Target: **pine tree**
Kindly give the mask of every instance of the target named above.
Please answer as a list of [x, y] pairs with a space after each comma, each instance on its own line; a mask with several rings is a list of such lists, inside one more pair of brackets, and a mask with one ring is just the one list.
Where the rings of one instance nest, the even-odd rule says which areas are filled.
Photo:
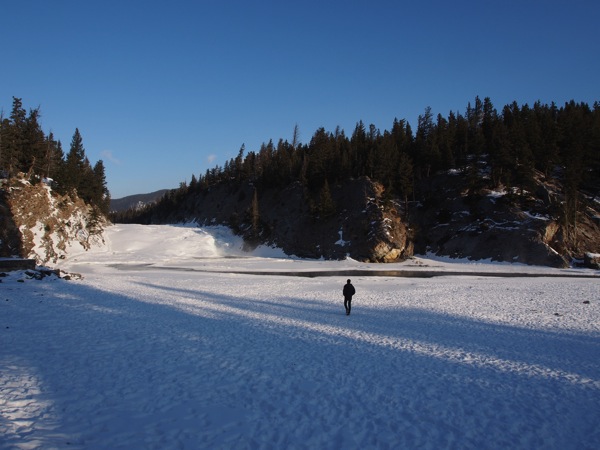
[[489, 97], [485, 97], [483, 104], [483, 115], [481, 125], [481, 130], [486, 151], [489, 152], [492, 146], [492, 143], [494, 139], [494, 133], [496, 129], [498, 118], [497, 112], [494, 107]]
[[260, 228], [260, 216], [258, 198], [257, 189], [254, 189], [253, 197], [251, 205], [251, 217], [252, 231], [253, 237], [257, 238], [259, 234]]
[[41, 169], [42, 176], [46, 178], [51, 178], [57, 181], [56, 178], [59, 174], [64, 157], [64, 155], [60, 141], [56, 141], [52, 132], [51, 131], [45, 140], [44, 148], [43, 166]]
[[361, 119], [356, 125], [350, 140], [351, 150], [350, 158], [352, 162], [353, 169], [352, 172], [352, 176], [356, 178], [365, 175], [367, 170], [367, 151], [368, 153], [366, 130], [364, 124]]
[[4, 173], [5, 163], [4, 159], [5, 153], [3, 150], [3, 143], [5, 131], [7, 130], [9, 125], [8, 120], [4, 120], [3, 112], [4, 111], [0, 110], [0, 177], [6, 176]]
[[336, 209], [335, 204], [332, 197], [328, 181], [325, 179], [324, 183], [319, 196], [319, 206], [318, 210], [321, 218], [329, 217], [336, 213]]
[[39, 123], [39, 119], [40, 115], [39, 108], [30, 111], [29, 115], [25, 120], [23, 128], [23, 146], [20, 161], [21, 170], [27, 173], [31, 177], [38, 177], [42, 175], [45, 164], [44, 158], [45, 158], [46, 139]]
[[411, 194], [413, 194], [414, 178], [414, 174], [413, 165], [410, 157], [407, 153], [403, 152], [399, 156], [397, 183], [397, 191], [403, 196], [405, 205], [405, 213], [408, 214], [408, 199]]
[[104, 215], [108, 215], [110, 211], [110, 194], [106, 183], [105, 168], [102, 160], [98, 160], [93, 168], [93, 183], [94, 189], [92, 195], [92, 203], [97, 206]]
[[416, 170], [419, 171], [420, 176], [429, 177], [432, 168], [435, 168], [436, 161], [439, 157], [439, 153], [438, 149], [434, 147], [433, 136], [435, 128], [432, 114], [431, 107], [426, 107], [423, 115], [419, 115], [418, 120], [418, 125], [415, 143], [415, 154]]
[[2, 161], [3, 167], [9, 176], [14, 176], [18, 171], [23, 171], [23, 167], [19, 164], [24, 154], [25, 138], [24, 134], [26, 118], [26, 112], [22, 106], [22, 102], [20, 98], [13, 97], [13, 108], [8, 122], [3, 123], [2, 132]]
[[72, 138], [69, 152], [66, 157], [64, 168], [64, 173], [62, 179], [63, 184], [62, 188], [64, 192], [69, 192], [73, 190], [77, 190], [81, 187], [83, 179], [83, 174], [86, 167], [85, 161], [86, 161], [85, 151], [82, 138], [77, 127]]
[[300, 133], [298, 124], [295, 124], [293, 132], [292, 142], [291, 145], [293, 150], [296, 150], [300, 144]]
[[482, 153], [484, 145], [484, 139], [481, 126], [484, 118], [484, 106], [479, 97], [476, 95], [474, 107], [471, 107], [470, 101], [468, 104], [467, 111], [468, 132], [469, 148], [469, 152], [477, 157]]
[[245, 146], [243, 143], [239, 150], [237, 157], [235, 158], [234, 167], [235, 175], [234, 175], [237, 181], [240, 182], [246, 178], [243, 169], [243, 163], [245, 150]]
[[376, 179], [382, 182], [385, 186], [389, 187], [393, 185], [393, 180], [396, 175], [395, 170], [397, 166], [398, 158], [398, 151], [394, 143], [390, 133], [386, 131], [383, 137], [375, 148], [374, 175]]
[[327, 178], [328, 174], [331, 169], [330, 159], [331, 143], [332, 138], [322, 126], [314, 134], [309, 145], [309, 163], [306, 176], [307, 178], [309, 187], [315, 192], [322, 184], [324, 179]]

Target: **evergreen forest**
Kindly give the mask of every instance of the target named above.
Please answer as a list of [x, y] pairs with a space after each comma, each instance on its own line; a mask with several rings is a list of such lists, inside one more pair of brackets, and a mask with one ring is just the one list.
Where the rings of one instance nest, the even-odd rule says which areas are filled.
[[382, 131], [359, 120], [350, 136], [338, 127], [334, 132], [320, 128], [315, 131], [308, 143], [300, 143], [298, 126], [294, 128], [292, 140], [263, 143], [258, 151], [246, 151], [243, 144], [236, 157], [197, 176], [193, 174], [189, 183], [182, 182], [179, 188], [171, 190], [158, 202], [143, 209], [136, 209], [113, 214], [113, 221], [148, 223], [168, 216], [179, 209], [187, 197], [211, 190], [212, 186], [223, 183], [236, 184], [251, 182], [258, 191], [281, 188], [298, 181], [316, 198], [333, 185], [349, 179], [365, 176], [384, 185], [387, 195], [408, 201], [420, 199], [419, 187], [437, 172], [453, 170], [463, 174], [472, 193], [482, 188], [526, 191], [533, 188], [535, 173], [562, 182], [565, 200], [562, 213], [565, 224], [576, 222], [578, 212], [582, 207], [582, 192], [588, 192], [587, 198], [594, 198], [600, 193], [600, 103], [588, 104], [571, 101], [560, 107], [553, 103], [549, 105], [536, 102], [533, 106], [511, 103], [497, 110], [489, 99], [476, 97], [473, 103], [469, 102], [464, 113], [450, 112], [448, 116], [434, 115], [428, 106], [418, 118], [416, 130], [405, 120], [394, 119], [390, 130]]
[[69, 150], [65, 156], [60, 140], [55, 139], [52, 132], [47, 135], [43, 132], [40, 122], [41, 115], [40, 108], [32, 109], [27, 113], [20, 98], [13, 97], [12, 110], [9, 117], [0, 116], [0, 178], [9, 178], [23, 172], [33, 184], [48, 179], [52, 189], [60, 194], [77, 195], [101, 214], [108, 216], [110, 205], [110, 195], [106, 182], [105, 167], [101, 159], [92, 166], [85, 153], [82, 136], [77, 128], [73, 135]]

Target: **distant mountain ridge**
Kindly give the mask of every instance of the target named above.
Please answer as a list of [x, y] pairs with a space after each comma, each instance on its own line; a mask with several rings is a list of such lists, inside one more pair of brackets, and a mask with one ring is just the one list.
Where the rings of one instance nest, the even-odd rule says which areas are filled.
[[167, 188], [150, 193], [142, 194], [136, 194], [117, 199], [111, 199], [110, 206], [110, 210], [114, 212], [126, 211], [131, 208], [137, 208], [142, 207], [148, 204], [154, 203], [162, 197], [166, 193], [170, 191]]

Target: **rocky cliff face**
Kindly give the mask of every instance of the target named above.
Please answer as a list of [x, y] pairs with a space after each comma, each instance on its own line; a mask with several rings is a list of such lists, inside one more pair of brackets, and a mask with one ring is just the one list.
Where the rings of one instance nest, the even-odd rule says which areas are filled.
[[311, 258], [341, 259], [347, 256], [360, 261], [377, 262], [390, 262], [402, 260], [412, 255], [410, 231], [400, 217], [400, 210], [397, 202], [385, 200], [383, 186], [364, 178], [331, 187], [331, 199], [334, 206], [332, 212], [324, 212], [318, 197], [313, 199], [298, 182], [281, 191], [268, 191], [259, 199], [260, 216], [269, 241], [282, 248], [288, 253]]
[[160, 222], [170, 223], [185, 221], [195, 221], [201, 224], [226, 224], [244, 236], [249, 246], [266, 243], [282, 248], [288, 254], [308, 258], [340, 259], [349, 256], [357, 260], [373, 262], [389, 262], [401, 260], [412, 255], [412, 247], [409, 229], [400, 218], [400, 211], [396, 203], [384, 200], [382, 187], [366, 178], [362, 178], [331, 187], [330, 191], [332, 208], [325, 208], [318, 194], [308, 192], [300, 183], [295, 183], [282, 190], [272, 189], [257, 190], [250, 182], [237, 186], [222, 184], [187, 199], [182, 209]]
[[66, 255], [71, 245], [80, 245], [87, 250], [93, 245], [103, 245], [102, 231], [106, 223], [105, 219], [77, 197], [62, 196], [55, 193], [44, 183], [31, 184], [22, 178], [9, 181], [3, 180], [0, 192], [0, 257], [22, 257], [35, 259], [38, 264], [43, 265], [55, 263]]
[[388, 198], [382, 186], [366, 178], [352, 180], [330, 188], [331, 208], [324, 208], [318, 194], [309, 192], [299, 182], [282, 189], [257, 189], [251, 184], [233, 185], [221, 184], [188, 198], [176, 213], [155, 223], [195, 221], [201, 224], [226, 224], [245, 237], [247, 244], [268, 243], [282, 248], [286, 253], [300, 257], [335, 259], [347, 257], [366, 262], [393, 262], [405, 259], [416, 253], [433, 253], [441, 256], [562, 267], [591, 260], [590, 256], [600, 254], [600, 214], [593, 198], [586, 199], [586, 209], [579, 214], [576, 226], [567, 227], [563, 221], [564, 200], [561, 187], [538, 174], [533, 192], [519, 191], [504, 188], [493, 191], [484, 186], [476, 187], [470, 185], [467, 174], [456, 172], [436, 174], [416, 186], [421, 201], [412, 201], [407, 208], [396, 199]]
[[[562, 218], [563, 203], [562, 188], [538, 175], [532, 192], [503, 189], [492, 191], [484, 187], [475, 188], [469, 184], [465, 173], [439, 173], [416, 186], [422, 201], [412, 201], [407, 208], [396, 199], [387, 196], [383, 186], [366, 178], [352, 180], [331, 187], [327, 196], [309, 191], [299, 182], [282, 189], [258, 189], [250, 183], [217, 185], [208, 190], [186, 198], [179, 209], [168, 217], [153, 219], [152, 223], [196, 222], [200, 224], [225, 224], [244, 237], [249, 247], [264, 243], [280, 247], [288, 254], [308, 258], [341, 259], [347, 257], [366, 262], [395, 262], [408, 258], [415, 252], [421, 254], [429, 252], [442, 256], [563, 267], [575, 262], [597, 268], [600, 254], [600, 214], [596, 197], [582, 195], [584, 205], [575, 226], [566, 227]], [[65, 256], [73, 244], [85, 248], [103, 244], [102, 231], [107, 222], [79, 199], [58, 195], [41, 183], [33, 185], [21, 179], [8, 184], [5, 180], [0, 190], [0, 256], [17, 256], [33, 258], [40, 264], [54, 263]]]
[[582, 264], [590, 255], [600, 252], [600, 216], [596, 202], [582, 194], [587, 206], [578, 216], [577, 225], [567, 227], [563, 221], [564, 199], [561, 188], [538, 173], [535, 180], [535, 189], [529, 192], [504, 188], [494, 191], [484, 188], [470, 189], [464, 174], [453, 172], [438, 175], [419, 186], [424, 198], [412, 211], [411, 219], [416, 229], [416, 253], [432, 252], [439, 255], [476, 260], [487, 259], [491, 260], [557, 267], [565, 267], [578, 262]]

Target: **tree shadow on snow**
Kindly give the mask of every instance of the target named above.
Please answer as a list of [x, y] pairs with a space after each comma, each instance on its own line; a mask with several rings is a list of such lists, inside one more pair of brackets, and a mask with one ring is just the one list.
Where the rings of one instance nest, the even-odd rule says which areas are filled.
[[[266, 299], [222, 295], [196, 289], [138, 283], [157, 290], [156, 297], [143, 298], [101, 291], [77, 282], [40, 282], [40, 287], [18, 286], [6, 292], [6, 308], [20, 304], [2, 316], [7, 323], [0, 358], [5, 379], [15, 378], [20, 370], [24, 379], [39, 380], [30, 390], [5, 391], [5, 410], [10, 409], [10, 398], [26, 397], [36, 390], [48, 405], [36, 416], [32, 408], [32, 426], [17, 428], [12, 415], [0, 413], [0, 426], [7, 446], [36, 442], [44, 446], [67, 445], [85, 447], [148, 439], [148, 421], [156, 425], [157, 440], [160, 428], [183, 426], [171, 423], [169, 417], [198, 419], [193, 428], [210, 443], [218, 442], [210, 429], [211, 406], [259, 408], [258, 417], [272, 417], [264, 405], [272, 395], [288, 396], [291, 411], [276, 403], [271, 407], [298, 420], [296, 408], [327, 400], [330, 409], [346, 402], [364, 410], [364, 415], [385, 415], [389, 420], [419, 427], [440, 415], [438, 398], [453, 398], [476, 409], [480, 400], [491, 394], [497, 399], [514, 396], [521, 386], [525, 391], [543, 386], [543, 392], [555, 392], [564, 397], [560, 422], [568, 424], [553, 441], [572, 445], [575, 431], [584, 447], [600, 441], [600, 436], [589, 434], [600, 414], [600, 340], [595, 336], [544, 331], [491, 323], [412, 308], [384, 309], [356, 307], [357, 313], [348, 317], [342, 313], [341, 303], [290, 296]], [[473, 445], [487, 442], [489, 429], [456, 422], [457, 434], [470, 434]], [[188, 300], [199, 299], [199, 304], [161, 304], [160, 291], [175, 293]], [[125, 425], [127, 418], [147, 424], [138, 430]], [[565, 416], [574, 401], [582, 411]], [[374, 426], [371, 431], [378, 439], [386, 439], [381, 430]], [[388, 443], [397, 444], [400, 437], [393, 434]], [[524, 419], [533, 420], [528, 412], [520, 412]], [[422, 396], [418, 404], [409, 397]], [[546, 424], [531, 424], [533, 429]]]

